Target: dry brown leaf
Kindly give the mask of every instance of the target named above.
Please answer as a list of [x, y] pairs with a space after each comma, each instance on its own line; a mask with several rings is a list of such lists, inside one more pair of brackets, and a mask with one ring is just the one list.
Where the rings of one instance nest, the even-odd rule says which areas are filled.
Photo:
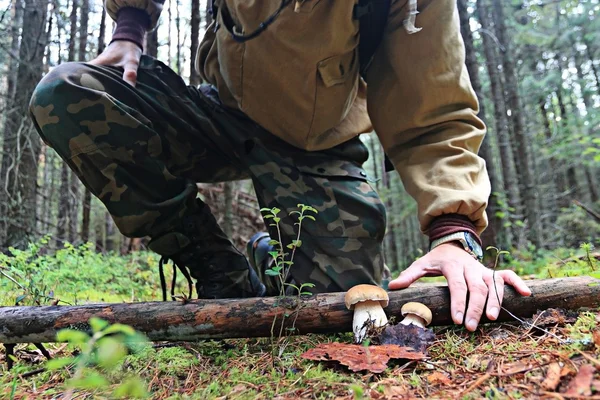
[[600, 329], [597, 329], [592, 332], [593, 341], [595, 345], [599, 350], [600, 348]]
[[407, 390], [406, 387], [402, 386], [398, 386], [394, 385], [395, 386], [384, 386], [383, 389], [383, 393], [385, 397], [390, 399], [401, 398], [407, 394]]
[[575, 377], [571, 381], [565, 394], [571, 396], [591, 396], [592, 393], [591, 389], [594, 371], [595, 371], [595, 367], [590, 364], [587, 364], [580, 367], [579, 371]]
[[521, 361], [516, 361], [516, 362], [505, 364], [502, 366], [501, 373], [503, 375], [510, 375], [520, 373], [529, 370], [532, 366], [531, 364]]
[[541, 385], [545, 390], [550, 391], [554, 391], [560, 382], [561, 374], [561, 366], [556, 362], [549, 365], [547, 370], [546, 377]]
[[438, 371], [435, 371], [427, 377], [427, 381], [430, 383], [435, 385], [439, 384], [444, 385], [450, 385], [451, 381], [446, 374], [443, 373]]
[[417, 352], [410, 348], [392, 345], [365, 346], [352, 344], [336, 343], [323, 343], [314, 348], [309, 350], [302, 354], [302, 358], [319, 361], [338, 361], [353, 371], [367, 370], [376, 373], [382, 373], [387, 367], [387, 363], [391, 358], [413, 360], [421, 360], [425, 358], [424, 354]]

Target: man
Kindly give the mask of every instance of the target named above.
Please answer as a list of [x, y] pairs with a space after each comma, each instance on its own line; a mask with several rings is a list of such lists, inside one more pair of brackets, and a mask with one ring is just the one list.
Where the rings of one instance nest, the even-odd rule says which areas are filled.
[[[358, 72], [359, 23], [353, 15], [354, 1], [312, 0], [217, 0], [216, 21], [208, 29], [198, 51], [197, 68], [206, 84], [192, 88], [164, 64], [141, 54], [144, 33], [156, 27], [163, 0], [106, 0], [106, 10], [117, 23], [112, 42], [102, 54], [90, 63], [66, 63], [54, 69], [40, 82], [31, 101], [31, 113], [41, 137], [60, 154], [88, 188], [105, 204], [121, 232], [129, 237], [151, 236], [150, 249], [172, 260], [195, 279], [199, 298], [261, 296], [266, 291], [252, 268], [219, 227], [207, 206], [196, 198], [196, 183], [252, 178], [261, 207], [278, 207], [288, 213], [301, 202], [320, 210], [315, 222], [303, 224], [303, 245], [297, 250], [291, 272], [296, 283], [314, 282], [313, 292], [342, 291], [360, 283], [381, 284], [385, 272], [382, 244], [386, 223], [385, 207], [367, 181], [363, 165], [369, 154], [357, 136], [374, 128], [410, 194], [417, 200], [421, 229], [431, 237], [432, 249], [388, 285], [391, 290], [406, 287], [424, 275], [445, 275], [451, 291], [453, 321], [474, 331], [484, 311], [491, 320], [497, 318], [505, 282], [514, 286], [521, 295], [530, 295], [528, 287], [511, 271], [491, 272], [475, 258], [480, 252], [479, 234], [487, 225], [485, 210], [490, 189], [484, 161], [476, 155], [484, 135], [484, 125], [476, 116], [478, 106], [466, 70], [455, 2], [451, 0], [421, 0], [418, 4], [417, 30], [414, 26], [416, 0], [393, 0], [384, 36], [367, 72], [368, 91]], [[281, 227], [285, 243], [293, 240], [293, 219], [282, 218]]]

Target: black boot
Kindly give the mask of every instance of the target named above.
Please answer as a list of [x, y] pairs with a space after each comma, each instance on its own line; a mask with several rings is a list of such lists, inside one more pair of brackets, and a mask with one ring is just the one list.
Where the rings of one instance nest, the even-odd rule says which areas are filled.
[[[251, 297], [265, 296], [265, 288], [243, 254], [239, 252], [218, 225], [208, 206], [198, 200], [200, 211], [184, 218], [179, 232], [171, 232], [152, 240], [149, 244], [150, 249], [173, 261], [186, 276], [195, 278], [198, 297], [206, 299]], [[163, 297], [167, 296], [163, 287]]]

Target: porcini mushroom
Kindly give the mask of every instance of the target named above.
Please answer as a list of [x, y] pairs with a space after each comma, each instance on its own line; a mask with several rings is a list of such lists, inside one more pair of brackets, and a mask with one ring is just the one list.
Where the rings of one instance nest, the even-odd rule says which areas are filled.
[[401, 313], [405, 318], [399, 323], [404, 325], [408, 325], [412, 324], [424, 328], [431, 323], [432, 319], [432, 313], [430, 309], [425, 305], [421, 303], [415, 302], [408, 302], [402, 306]]
[[361, 343], [365, 338], [369, 327], [379, 328], [385, 326], [388, 320], [383, 309], [389, 305], [389, 298], [387, 292], [380, 287], [366, 284], [362, 284], [353, 287], [346, 292], [345, 299], [346, 307], [350, 310], [354, 310], [353, 325], [354, 338], [356, 343]]

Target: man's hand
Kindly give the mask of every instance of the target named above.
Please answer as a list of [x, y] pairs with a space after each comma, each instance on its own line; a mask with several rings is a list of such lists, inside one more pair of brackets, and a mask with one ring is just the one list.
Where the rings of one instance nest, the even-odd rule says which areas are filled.
[[[389, 290], [405, 288], [423, 276], [438, 276], [442, 275], [447, 279], [451, 298], [451, 312], [453, 321], [457, 324], [462, 324], [464, 320], [466, 328], [471, 331], [475, 331], [484, 310], [487, 298], [486, 316], [492, 321], [498, 317], [503, 296], [505, 283], [514, 287], [518, 293], [524, 296], [531, 296], [531, 291], [524, 282], [517, 274], [509, 270], [494, 271], [485, 267], [459, 246], [451, 243], [446, 243], [435, 248], [415, 262], [398, 277], [389, 283]], [[466, 302], [468, 292], [469, 300], [468, 309]]]
[[118, 40], [113, 42], [96, 58], [89, 63], [96, 65], [103, 65], [120, 67], [124, 69], [123, 80], [135, 87], [137, 79], [137, 71], [142, 53], [142, 49], [136, 44], [132, 42], [124, 40]]

